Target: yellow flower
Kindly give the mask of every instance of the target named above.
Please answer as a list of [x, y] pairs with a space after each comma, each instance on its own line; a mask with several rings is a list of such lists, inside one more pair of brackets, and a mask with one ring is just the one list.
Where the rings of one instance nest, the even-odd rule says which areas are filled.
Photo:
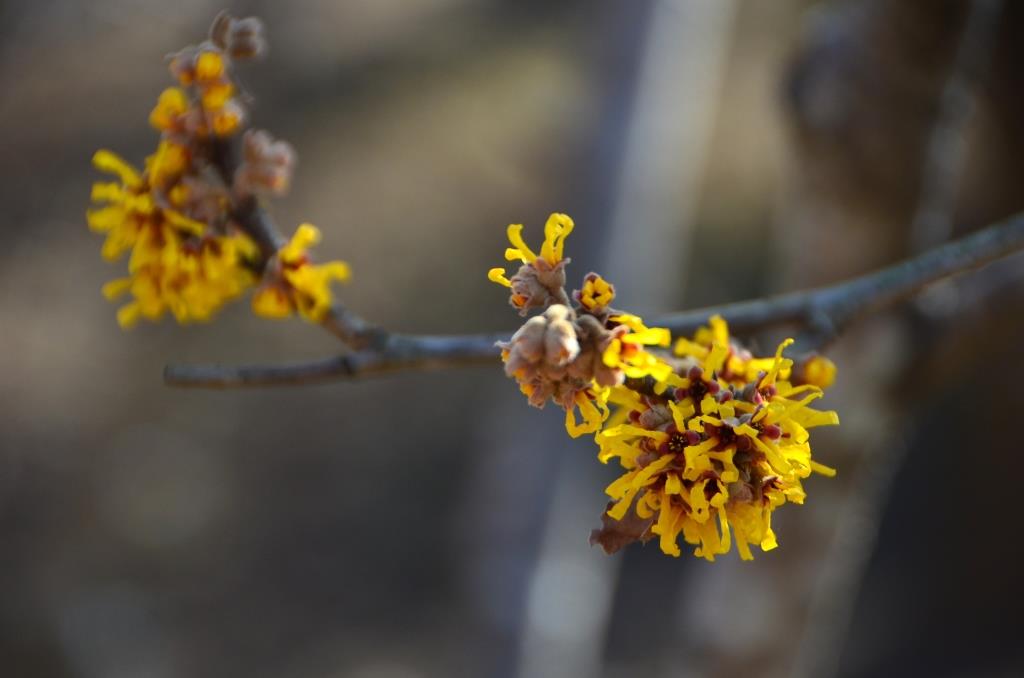
[[[167, 229], [162, 243], [143, 241], [136, 249], [130, 269], [132, 283], [130, 289], [135, 300], [121, 309], [118, 317], [123, 326], [130, 327], [142, 316], [156, 321], [168, 310], [180, 324], [208, 321], [227, 302], [238, 297], [255, 282], [255, 274], [242, 262], [256, 255], [258, 249], [248, 237], [241, 234], [229, 236], [209, 236], [193, 244], [185, 244], [175, 231]], [[122, 283], [104, 291], [111, 299], [123, 287]]]
[[[574, 228], [574, 222], [568, 215], [560, 213], [554, 213], [549, 216], [544, 228], [545, 238], [541, 248], [541, 257], [553, 266], [563, 259], [564, 241]], [[507, 230], [508, 238], [513, 247], [506, 249], [505, 258], [509, 261], [520, 260], [524, 263], [533, 264], [538, 257], [525, 243], [521, 235], [523, 228], [523, 224], [511, 224]]]
[[143, 229], [154, 222], [154, 216], [157, 209], [152, 197], [139, 172], [117, 155], [107, 150], [101, 150], [94, 155], [93, 164], [99, 170], [117, 175], [121, 182], [104, 182], [93, 184], [91, 201], [106, 205], [100, 208], [87, 211], [87, 223], [92, 231], [108, 234], [101, 252], [104, 259], [111, 261], [116, 260], [133, 247]]
[[242, 108], [232, 100], [227, 102], [225, 106], [210, 111], [211, 121], [211, 127], [215, 135], [222, 137], [229, 136], [237, 132], [241, 125], [244, 118], [244, 113]]
[[[522, 238], [523, 224], [510, 224], [507, 229], [507, 236], [512, 246], [506, 249], [505, 258], [509, 261], [520, 261], [524, 264], [537, 265], [539, 260], [545, 263], [543, 270], [548, 271], [564, 260], [564, 241], [574, 228], [574, 222], [568, 215], [560, 213], [551, 213], [545, 225], [545, 237], [539, 258]], [[512, 287], [512, 281], [507, 278], [503, 268], [497, 267], [488, 270], [488, 279], [506, 287]]]
[[609, 368], [621, 369], [626, 377], [633, 378], [652, 376], [657, 381], [664, 381], [672, 372], [672, 367], [642, 347], [647, 346], [656, 346], [667, 347], [672, 339], [668, 330], [663, 328], [647, 328], [639, 317], [627, 314], [610, 317], [611, 321], [629, 328], [629, 332], [612, 339], [602, 355], [602, 363]]
[[[722, 317], [717, 315], [710, 318], [708, 326], [699, 328], [692, 339], [679, 338], [674, 345], [674, 354], [679, 357], [687, 357], [697, 359], [707, 373], [715, 373], [726, 383], [745, 384], [755, 380], [760, 373], [770, 371], [775, 364], [775, 358], [756, 358], [733, 342], [730, 336], [727, 323]], [[788, 380], [791, 375], [792, 361], [786, 358], [778, 365], [776, 374], [773, 378]]]
[[266, 282], [255, 292], [252, 302], [253, 311], [260, 316], [274, 319], [285, 318], [296, 312], [306, 319], [315, 322], [321, 321], [330, 309], [333, 301], [330, 285], [333, 281], [346, 282], [352, 274], [347, 263], [340, 261], [334, 261], [319, 265], [310, 264], [308, 249], [320, 241], [320, 231], [312, 224], [301, 224], [290, 241], [276, 254], [279, 271], [277, 277]]
[[579, 295], [579, 300], [582, 306], [590, 311], [607, 307], [615, 299], [615, 294], [614, 287], [599, 275], [592, 273], [585, 278], [583, 287]]
[[133, 300], [119, 310], [118, 321], [124, 329], [132, 328], [141, 318], [157, 321], [169, 310], [180, 324], [208, 321], [227, 302], [241, 295], [254, 281], [254, 273], [239, 263], [245, 258], [256, 254], [255, 244], [246, 236], [208, 237], [194, 247], [185, 247], [172, 229], [164, 231], [162, 242], [145, 236], [136, 247], [130, 269], [131, 276], [112, 281], [104, 286], [103, 293], [110, 301], [130, 292]]
[[217, 52], [213, 51], [204, 51], [196, 57], [195, 68], [195, 79], [200, 83], [205, 83], [218, 80], [224, 77], [226, 72], [226, 65], [223, 56]]
[[[577, 392], [574, 398], [575, 408], [571, 407], [566, 409], [565, 426], [570, 437], [575, 438], [585, 434], [594, 433], [600, 430], [603, 423], [608, 419], [610, 411], [607, 405], [610, 392], [610, 388], [595, 388]], [[576, 423], [575, 409], [579, 410], [582, 422]]]
[[[781, 343], [774, 357], [758, 362], [763, 368], [747, 383], [736, 372], [729, 381], [720, 376], [731, 356], [725, 324], [718, 319], [683, 346], [685, 355], [700, 354], [700, 360], [685, 376], [671, 375], [672, 392], [659, 398], [635, 399], [609, 419], [609, 424], [596, 437], [602, 463], [617, 457], [625, 472], [605, 490], [615, 503], [606, 515], [613, 521], [622, 521], [628, 514], [648, 523], [650, 533], [658, 536], [663, 553], [680, 556], [679, 537], [695, 547], [695, 555], [710, 560], [731, 550], [733, 541], [742, 559], [752, 559], [751, 544], [767, 551], [778, 546], [771, 524], [772, 511], [788, 502], [802, 504], [806, 496], [801, 482], [813, 472], [832, 477], [836, 471], [812, 459], [808, 428], [839, 424], [836, 412], [815, 410], [808, 406], [823, 395], [821, 388], [811, 384], [795, 386], [779, 377], [791, 362], [781, 355], [792, 339]], [[737, 355], [745, 364], [754, 359]]]
[[187, 149], [181, 145], [164, 139], [161, 140], [155, 153], [148, 157], [145, 164], [147, 177], [150, 184], [157, 187], [165, 188], [176, 182], [189, 167], [190, 161]]
[[208, 110], [216, 110], [224, 107], [231, 98], [234, 92], [234, 87], [229, 83], [206, 86], [202, 91], [200, 100], [203, 107]]
[[121, 181], [93, 185], [93, 200], [106, 205], [86, 213], [91, 230], [108, 234], [101, 253], [107, 260], [115, 260], [130, 251], [129, 276], [112, 281], [103, 287], [103, 295], [112, 300], [130, 293], [132, 300], [118, 311], [118, 323], [125, 328], [133, 327], [141, 318], [157, 321], [169, 310], [181, 324], [209, 320], [225, 303], [238, 296], [254, 283], [254, 274], [246, 263], [258, 257], [258, 249], [251, 239], [241, 233], [222, 236], [209, 233], [208, 226], [168, 207], [159, 206], [165, 202], [153, 189], [154, 178], [162, 183], [170, 182], [184, 171], [187, 158], [178, 145], [164, 140], [155, 154], [148, 159], [144, 176], [110, 151], [100, 151], [93, 158], [97, 169], [116, 174]]
[[151, 125], [158, 130], [167, 131], [175, 127], [181, 117], [188, 109], [188, 101], [186, 93], [181, 88], [171, 87], [164, 90], [159, 97], [156, 105], [150, 114], [149, 120]]

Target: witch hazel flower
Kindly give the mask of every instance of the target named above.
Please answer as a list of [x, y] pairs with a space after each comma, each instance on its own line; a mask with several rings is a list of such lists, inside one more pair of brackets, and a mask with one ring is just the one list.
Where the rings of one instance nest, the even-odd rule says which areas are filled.
[[565, 239], [575, 226], [567, 215], [555, 213], [547, 221], [539, 256], [526, 245], [519, 223], [508, 227], [507, 260], [522, 262], [518, 271], [509, 279], [502, 268], [490, 269], [488, 279], [509, 289], [511, 305], [523, 316], [538, 309], [507, 342], [500, 342], [506, 375], [515, 380], [531, 405], [543, 408], [550, 400], [566, 412], [565, 428], [572, 437], [593, 433], [602, 464], [617, 460], [623, 472], [605, 489], [610, 501], [590, 541], [610, 554], [632, 543], [656, 539], [664, 554], [681, 556], [681, 542], [691, 545], [696, 556], [711, 561], [735, 548], [742, 559], [753, 559], [753, 546], [767, 552], [778, 545], [771, 521], [775, 510], [787, 503], [800, 504], [807, 498], [802, 482], [813, 474], [832, 476], [836, 472], [811, 456], [809, 429], [839, 423], [835, 412], [810, 407], [835, 379], [835, 365], [822, 356], [810, 355], [796, 361], [783, 355], [794, 340], [784, 340], [772, 356], [758, 358], [731, 337], [725, 319], [715, 316], [691, 338], [679, 337], [674, 342], [667, 328], [648, 327], [640, 317], [611, 307], [616, 295], [614, 286], [597, 273], [588, 273], [570, 297], [565, 291], [566, 270]]
[[235, 62], [260, 56], [266, 49], [261, 22], [256, 18], [237, 19], [223, 12], [215, 19], [208, 40], [171, 55], [168, 66], [177, 83], [160, 93], [148, 121], [161, 134], [155, 151], [146, 158], [141, 171], [108, 149], [96, 152], [92, 164], [115, 180], [95, 183], [91, 194], [95, 207], [87, 212], [89, 228], [106, 236], [101, 255], [112, 263], [128, 255], [128, 275], [108, 282], [101, 291], [109, 300], [128, 298], [116, 315], [122, 328], [134, 327], [140, 319], [157, 321], [170, 312], [180, 324], [210, 321], [225, 304], [255, 287], [252, 304], [255, 314], [274, 319], [297, 314], [313, 323], [322, 321], [333, 305], [332, 283], [348, 281], [350, 270], [344, 261], [314, 264], [310, 249], [321, 237], [312, 224], [302, 224], [292, 239], [281, 245], [273, 235], [257, 232], [246, 219], [259, 209], [260, 199], [287, 193], [295, 163], [293, 147], [263, 131], [244, 128], [246, 115], [233, 73]]
[[[832, 477], [836, 471], [812, 458], [809, 429], [838, 424], [837, 413], [809, 407], [824, 394], [822, 387], [793, 373], [794, 361], [782, 355], [793, 339], [783, 341], [772, 358], [756, 358], [730, 339], [725, 321], [716, 316], [692, 338], [678, 340], [674, 351], [684, 372], [678, 368], [654, 384], [653, 393], [627, 403], [595, 437], [603, 464], [617, 458], [624, 473], [605, 489], [611, 501], [602, 519], [603, 527], [593, 532], [591, 541], [611, 553], [632, 542], [657, 539], [664, 554], [680, 556], [679, 540], [694, 546], [694, 555], [711, 561], [735, 547], [743, 560], [753, 559], [752, 545], [766, 551], [778, 546], [772, 523], [773, 511], [787, 503], [803, 504], [806, 494], [802, 482], [813, 473]], [[811, 370], [816, 381], [824, 367], [819, 365]]]
[[534, 309], [543, 309], [542, 313], [527, 320], [508, 342], [499, 343], [507, 375], [516, 380], [531, 406], [542, 407], [550, 400], [566, 411], [566, 430], [574, 437], [598, 431], [609, 415], [609, 404], [627, 379], [666, 375], [672, 368], [646, 348], [655, 346], [667, 348], [671, 340], [667, 330], [646, 327], [639, 317], [627, 314], [612, 314], [608, 306], [615, 296], [613, 288], [594, 273], [584, 279], [583, 290], [570, 297], [565, 290], [565, 267], [570, 260], [564, 256], [565, 239], [575, 227], [571, 217], [556, 212], [550, 216], [544, 227], [545, 237], [538, 256], [527, 246], [522, 236], [523, 225], [512, 224], [507, 231], [511, 247], [506, 250], [506, 259], [523, 263], [510, 280], [502, 268], [491, 269], [487, 275], [490, 280], [510, 289], [510, 304], [523, 315]]

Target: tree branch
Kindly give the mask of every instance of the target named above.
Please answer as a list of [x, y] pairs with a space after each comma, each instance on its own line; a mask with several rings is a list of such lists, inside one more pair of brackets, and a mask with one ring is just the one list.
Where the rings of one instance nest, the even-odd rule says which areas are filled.
[[[767, 298], [687, 311], [658, 318], [650, 324], [668, 328], [675, 335], [691, 334], [714, 314], [723, 315], [734, 333], [742, 335], [772, 327], [789, 326], [812, 329], [831, 338], [859, 318], [891, 306], [918, 293], [929, 284], [971, 270], [1024, 249], [1024, 213], [884, 269], [834, 285]], [[172, 386], [214, 388], [299, 384], [350, 379], [406, 370], [440, 369], [491, 362], [500, 354], [494, 342], [507, 339], [509, 335], [491, 334], [441, 336], [392, 334], [369, 323], [343, 308], [331, 315], [325, 326], [337, 323], [337, 335], [353, 337], [361, 349], [349, 354], [313, 362], [274, 366], [192, 366], [168, 365], [164, 372], [165, 382]]]
[[834, 285], [716, 307], [711, 307], [673, 314], [658, 319], [655, 324], [669, 329], [675, 334], [688, 334], [706, 322], [709, 315], [717, 313], [726, 318], [735, 334], [747, 334], [771, 327], [792, 326], [804, 328], [828, 325], [837, 334], [859, 318], [912, 297], [930, 284], [948, 277], [978, 268], [986, 264], [1024, 249], [1024, 214], [1020, 214], [915, 257], [875, 272]]
[[366, 349], [343, 355], [309, 362], [279, 365], [226, 366], [214, 365], [168, 365], [164, 372], [165, 382], [171, 386], [213, 388], [307, 384], [358, 378], [408, 370], [436, 370], [478, 364], [493, 363], [500, 354], [495, 342], [509, 339], [507, 334], [454, 335], [450, 336], [385, 334], [380, 349]]

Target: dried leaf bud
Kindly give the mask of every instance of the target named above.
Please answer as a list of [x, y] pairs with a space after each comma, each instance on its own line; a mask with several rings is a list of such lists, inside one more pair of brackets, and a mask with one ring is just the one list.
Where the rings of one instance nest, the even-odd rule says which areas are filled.
[[230, 209], [230, 201], [226, 191], [220, 186], [209, 181], [202, 177], [185, 176], [177, 186], [176, 201], [175, 206], [183, 213], [190, 217], [199, 221], [212, 224], [221, 222]]
[[572, 322], [569, 309], [561, 305], [553, 305], [544, 313], [544, 317], [548, 322], [547, 330], [545, 336], [545, 359], [550, 365], [564, 366], [575, 359], [579, 353], [580, 348]]
[[542, 407], [548, 399], [553, 399], [564, 408], [572, 408], [578, 393], [587, 386], [587, 381], [575, 378], [569, 372], [580, 352], [573, 312], [565, 306], [556, 304], [551, 306], [544, 314], [530, 318], [513, 336], [508, 343], [498, 343], [503, 350], [506, 374], [516, 380], [532, 405]]
[[500, 345], [509, 351], [505, 369], [507, 376], [532, 377], [539, 374], [548, 378], [561, 378], [564, 374], [564, 367], [577, 357], [580, 349], [572, 322], [569, 309], [560, 305], [553, 305], [542, 315], [531, 318], [515, 333], [509, 343]]
[[639, 425], [645, 428], [653, 430], [659, 429], [665, 425], [672, 423], [673, 419], [671, 410], [665, 405], [659, 404], [655, 404], [641, 413], [638, 421]]
[[234, 188], [242, 194], [267, 193], [280, 196], [287, 192], [296, 161], [296, 155], [292, 146], [285, 141], [275, 140], [267, 131], [251, 130], [246, 132], [243, 138], [243, 160], [235, 175]]
[[215, 18], [210, 30], [209, 38], [212, 43], [225, 51], [232, 57], [240, 60], [262, 56], [266, 50], [266, 44], [263, 34], [263, 24], [257, 17], [251, 17], [236, 19], [224, 10]]
[[577, 319], [578, 336], [580, 344], [580, 354], [569, 368], [570, 374], [578, 379], [587, 380], [593, 379], [599, 386], [614, 386], [623, 383], [624, 375], [621, 370], [606, 366], [603, 361], [603, 352], [610, 343], [613, 337], [613, 330], [609, 330], [598, 319], [591, 315], [582, 315]]
[[226, 103], [223, 107], [210, 112], [210, 116], [211, 120], [210, 124], [214, 134], [220, 137], [227, 137], [237, 132], [244, 122], [246, 114], [245, 110], [236, 100], [232, 99]]
[[267, 45], [264, 35], [263, 23], [257, 17], [248, 17], [237, 21], [232, 24], [228, 37], [226, 49], [231, 56], [239, 60], [260, 58], [266, 54]]
[[515, 275], [508, 281], [510, 285], [510, 304], [519, 310], [520, 315], [526, 315], [530, 309], [544, 308], [552, 304], [566, 301], [563, 289], [566, 281], [565, 266], [567, 259], [560, 261], [553, 265], [539, 257], [536, 261], [522, 265]]
[[199, 52], [199, 48], [195, 46], [188, 46], [175, 53], [169, 55], [169, 69], [172, 76], [176, 79], [184, 86], [192, 85], [195, 80], [195, 68], [196, 62]]
[[212, 23], [209, 32], [209, 38], [211, 42], [222, 49], [226, 48], [228, 35], [232, 24], [235, 20], [225, 9], [217, 14]]

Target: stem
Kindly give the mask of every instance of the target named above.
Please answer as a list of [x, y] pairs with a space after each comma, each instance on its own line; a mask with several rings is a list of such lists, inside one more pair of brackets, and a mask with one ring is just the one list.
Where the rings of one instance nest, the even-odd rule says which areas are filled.
[[705, 323], [710, 315], [720, 314], [728, 321], [732, 330], [739, 334], [747, 334], [763, 329], [788, 325], [803, 327], [829, 325], [837, 334], [858, 318], [893, 305], [914, 295], [933, 282], [978, 268], [986, 264], [1024, 249], [1024, 213], [884, 269], [834, 285], [716, 307], [709, 307], [665, 316], [655, 321], [658, 326], [666, 327], [676, 334], [689, 334]]
[[507, 339], [507, 335], [493, 334], [450, 336], [382, 334], [383, 340], [380, 349], [367, 349], [344, 355], [303, 363], [284, 365], [225, 366], [213, 365], [168, 365], [164, 372], [165, 382], [170, 385], [185, 387], [224, 388], [255, 386], [308, 384], [370, 376], [410, 370], [437, 370], [469, 365], [492, 363], [500, 354], [495, 342]]
[[[834, 285], [767, 298], [693, 310], [664, 316], [650, 324], [670, 329], [674, 335], [690, 334], [715, 314], [724, 316], [735, 334], [748, 334], [770, 327], [789, 326], [827, 330], [828, 336], [835, 336], [854, 321], [905, 300], [932, 283], [971, 270], [1024, 249], [1024, 215], [1017, 216], [884, 269]], [[313, 362], [278, 366], [168, 366], [164, 372], [165, 383], [175, 386], [217, 388], [315, 383], [331, 380], [343, 380], [407, 370], [441, 369], [489, 362], [500, 355], [495, 342], [508, 339], [508, 335], [492, 334], [439, 336], [392, 334], [339, 307], [322, 324], [349, 344], [360, 349], [353, 353]]]

